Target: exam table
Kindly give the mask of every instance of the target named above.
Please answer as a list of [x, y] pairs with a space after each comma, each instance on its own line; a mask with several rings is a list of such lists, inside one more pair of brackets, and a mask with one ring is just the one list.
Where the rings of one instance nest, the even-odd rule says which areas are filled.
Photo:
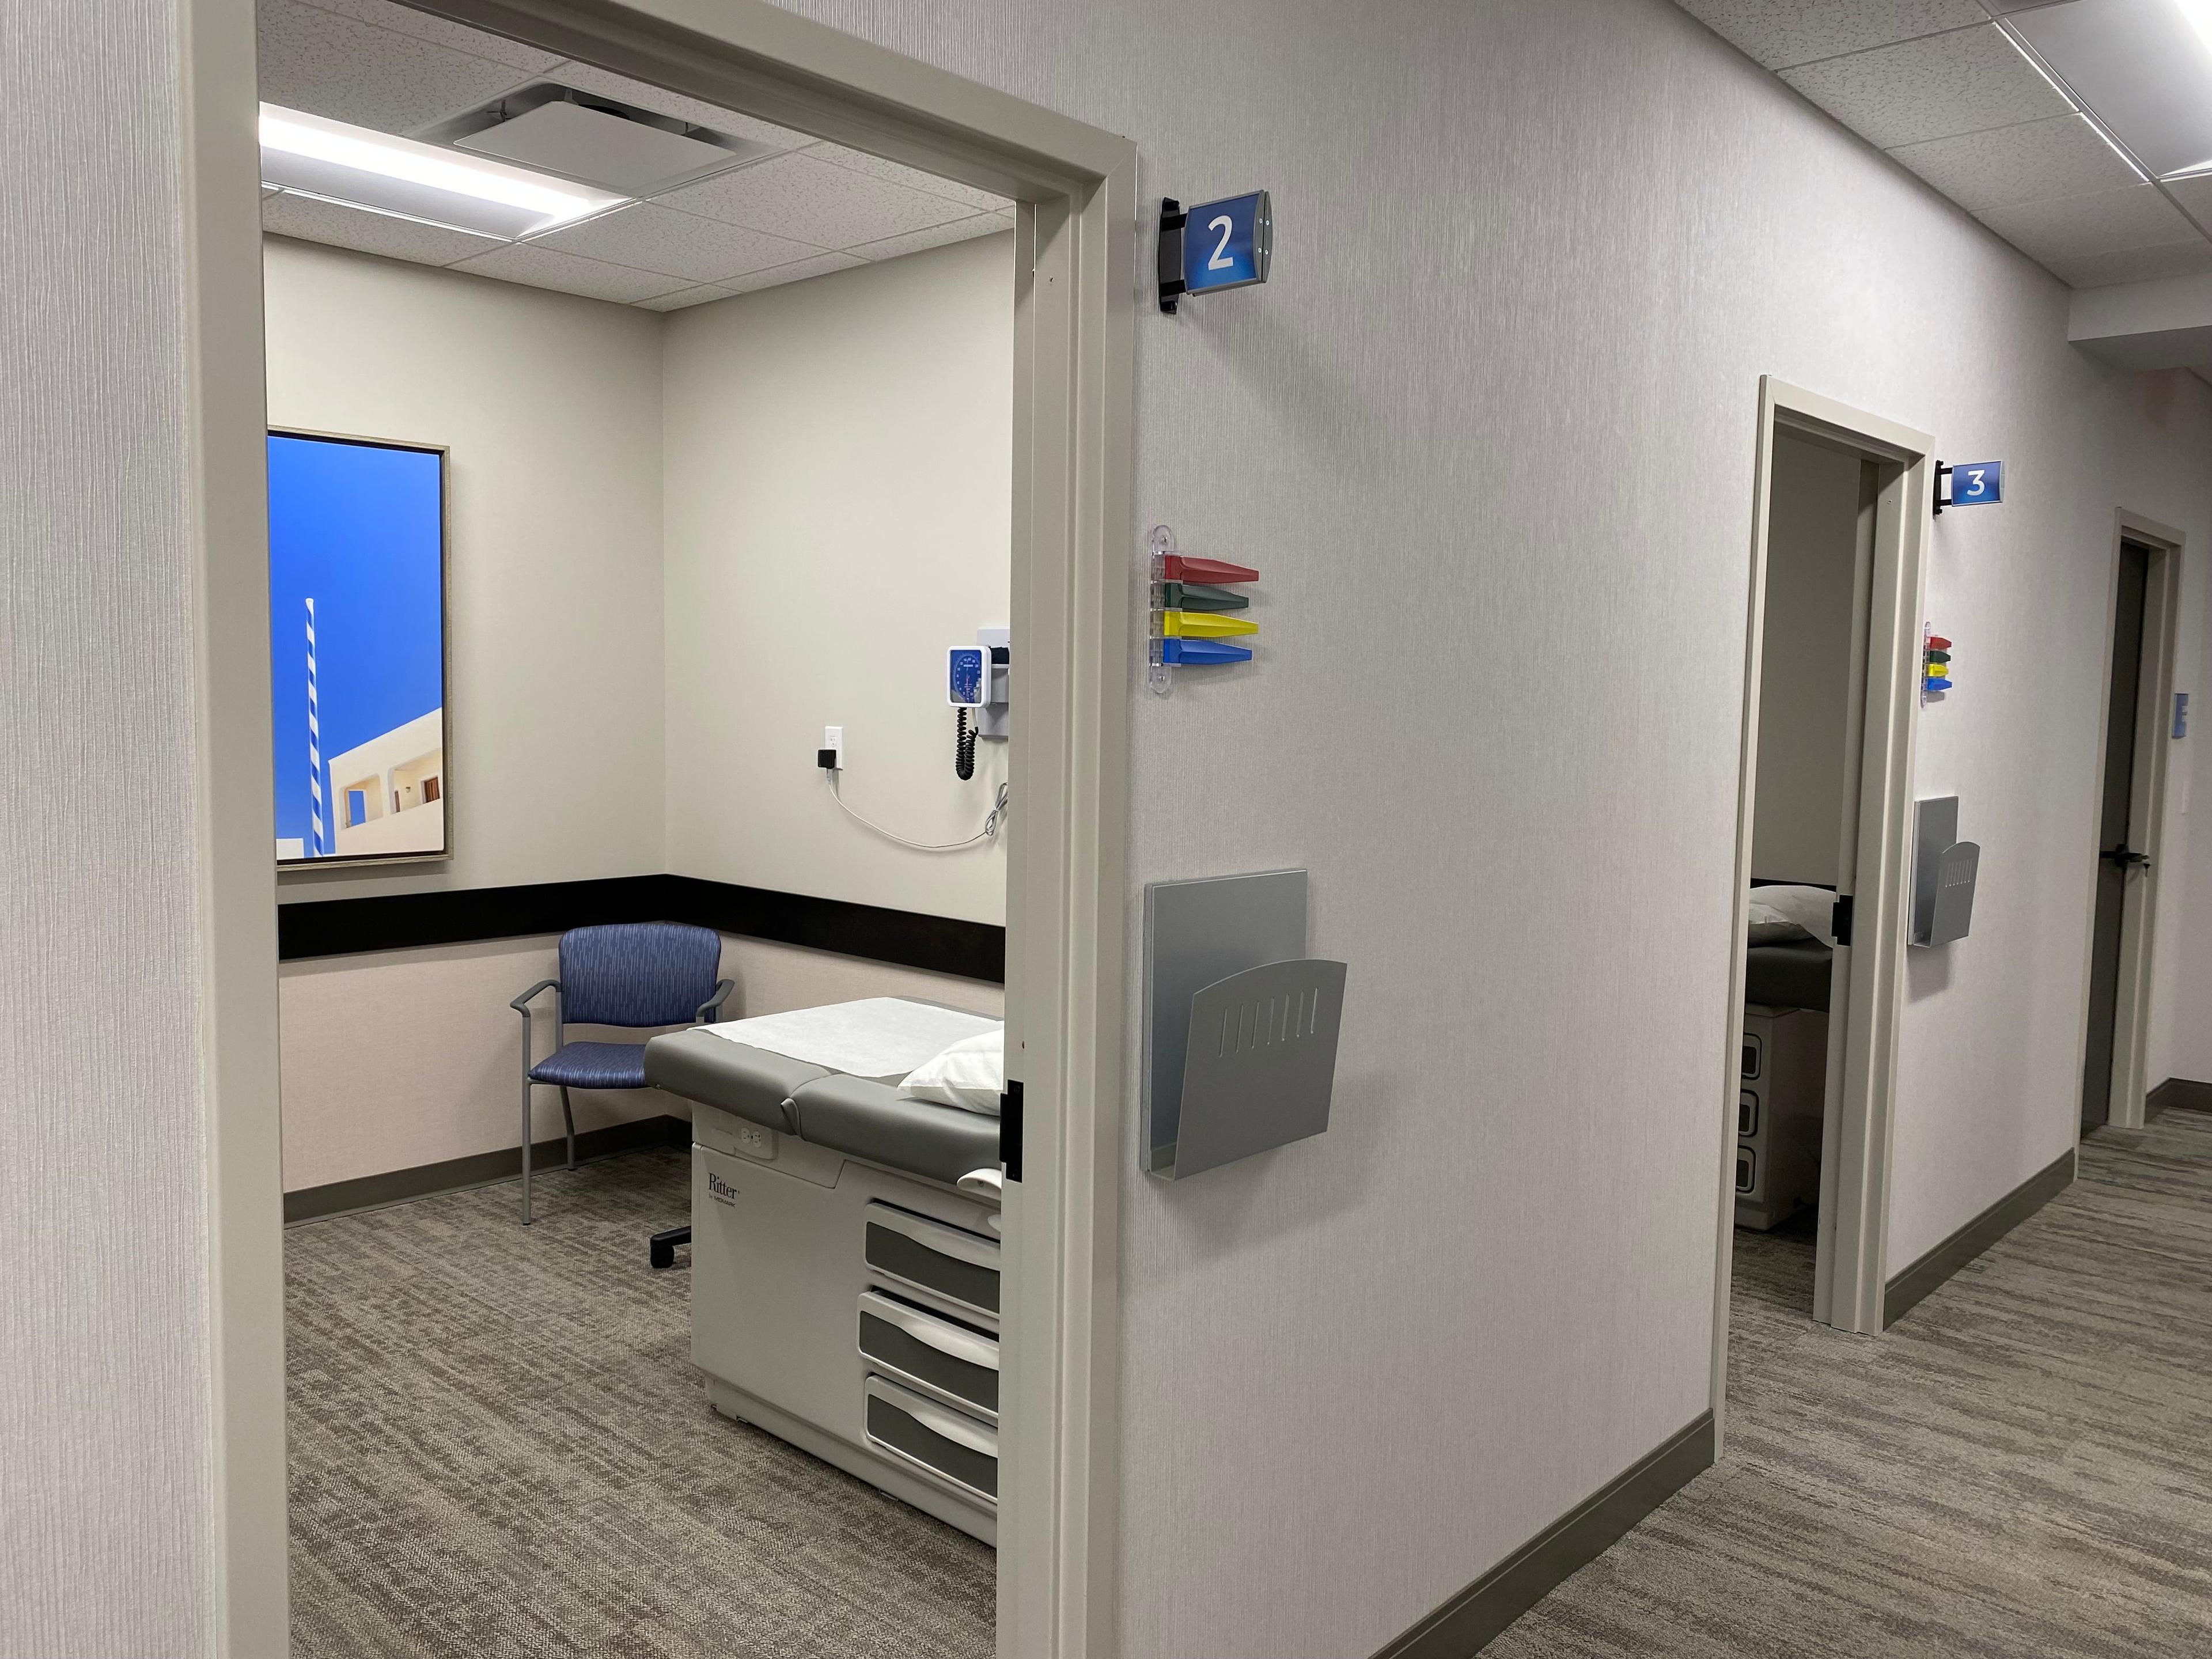
[[[693, 1103], [691, 1239], [693, 1358], [706, 1371], [714, 1409], [772, 1433], [985, 1541], [995, 1542], [1000, 1308], [999, 1123], [994, 1115], [902, 1097], [898, 1085], [937, 1028], [958, 1033], [994, 1022], [895, 998], [656, 1036], [645, 1045], [647, 1082]], [[822, 1015], [827, 1037], [787, 1024]]]

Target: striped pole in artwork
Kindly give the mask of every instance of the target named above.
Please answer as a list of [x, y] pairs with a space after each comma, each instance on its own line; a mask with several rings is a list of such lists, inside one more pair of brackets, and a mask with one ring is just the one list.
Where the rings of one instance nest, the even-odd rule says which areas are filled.
[[319, 857], [326, 854], [319, 725], [315, 621], [315, 601], [312, 597], [306, 599], [307, 680], [312, 836], [311, 855]]

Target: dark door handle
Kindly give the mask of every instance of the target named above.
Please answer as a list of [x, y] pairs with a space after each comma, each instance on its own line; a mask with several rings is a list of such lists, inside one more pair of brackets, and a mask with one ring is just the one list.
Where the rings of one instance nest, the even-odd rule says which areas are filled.
[[2101, 851], [2100, 855], [2102, 860], [2124, 866], [2147, 866], [2151, 862], [2146, 854], [2130, 849], [2124, 843]]

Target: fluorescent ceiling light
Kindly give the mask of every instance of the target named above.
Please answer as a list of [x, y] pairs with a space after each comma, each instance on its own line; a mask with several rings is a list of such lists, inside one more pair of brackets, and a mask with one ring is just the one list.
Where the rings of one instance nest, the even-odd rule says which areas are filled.
[[267, 184], [466, 231], [511, 240], [550, 229], [623, 204], [625, 197], [547, 177], [530, 170], [264, 103], [259, 111], [263, 179]]
[[2004, 21], [2063, 81], [2065, 88], [2155, 178], [2167, 178], [2212, 169], [2212, 0], [2068, 0], [2008, 14]]

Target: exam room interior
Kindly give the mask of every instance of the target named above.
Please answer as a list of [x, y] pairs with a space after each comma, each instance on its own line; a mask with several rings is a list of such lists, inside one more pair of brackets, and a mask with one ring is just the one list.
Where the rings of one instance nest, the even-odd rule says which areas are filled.
[[[488, 261], [417, 225], [280, 195], [264, 200], [268, 387], [271, 426], [447, 447], [451, 857], [432, 862], [286, 872], [283, 904], [669, 874], [998, 927], [1005, 923], [1005, 851], [994, 842], [950, 856], [902, 848], [842, 811], [816, 759], [825, 726], [844, 728], [846, 802], [907, 839], [949, 843], [973, 835], [1007, 776], [1007, 744], [981, 744], [971, 780], [954, 775], [954, 716], [943, 695], [945, 650], [1009, 622], [1013, 256], [1011, 204], [787, 134], [822, 237], [855, 240], [711, 285], [647, 268], [695, 257], [669, 242], [601, 242], [602, 261], [529, 251]], [[556, 972], [553, 934], [291, 959], [280, 975], [287, 1215], [322, 1217], [414, 1187], [457, 1184], [517, 1144], [517, 992]], [[690, 101], [393, 7], [350, 5], [344, 14], [264, 0], [264, 100], [391, 131], [410, 131], [487, 85], [550, 78], [692, 121], [706, 113]], [[1000, 1017], [1000, 983], [725, 933], [720, 972], [737, 982], [729, 1018], [872, 996], [911, 996]], [[688, 1108], [673, 1096], [574, 1092], [586, 1150], [667, 1139]], [[539, 1217], [560, 1215], [564, 1175], [540, 1169]], [[558, 1099], [543, 1090], [537, 1139], [560, 1133]], [[774, 130], [726, 111], [713, 125], [756, 136]], [[512, 1228], [519, 1272], [537, 1240]], [[450, 270], [457, 247], [487, 269]], [[624, 1246], [644, 1272], [643, 1233]]]

